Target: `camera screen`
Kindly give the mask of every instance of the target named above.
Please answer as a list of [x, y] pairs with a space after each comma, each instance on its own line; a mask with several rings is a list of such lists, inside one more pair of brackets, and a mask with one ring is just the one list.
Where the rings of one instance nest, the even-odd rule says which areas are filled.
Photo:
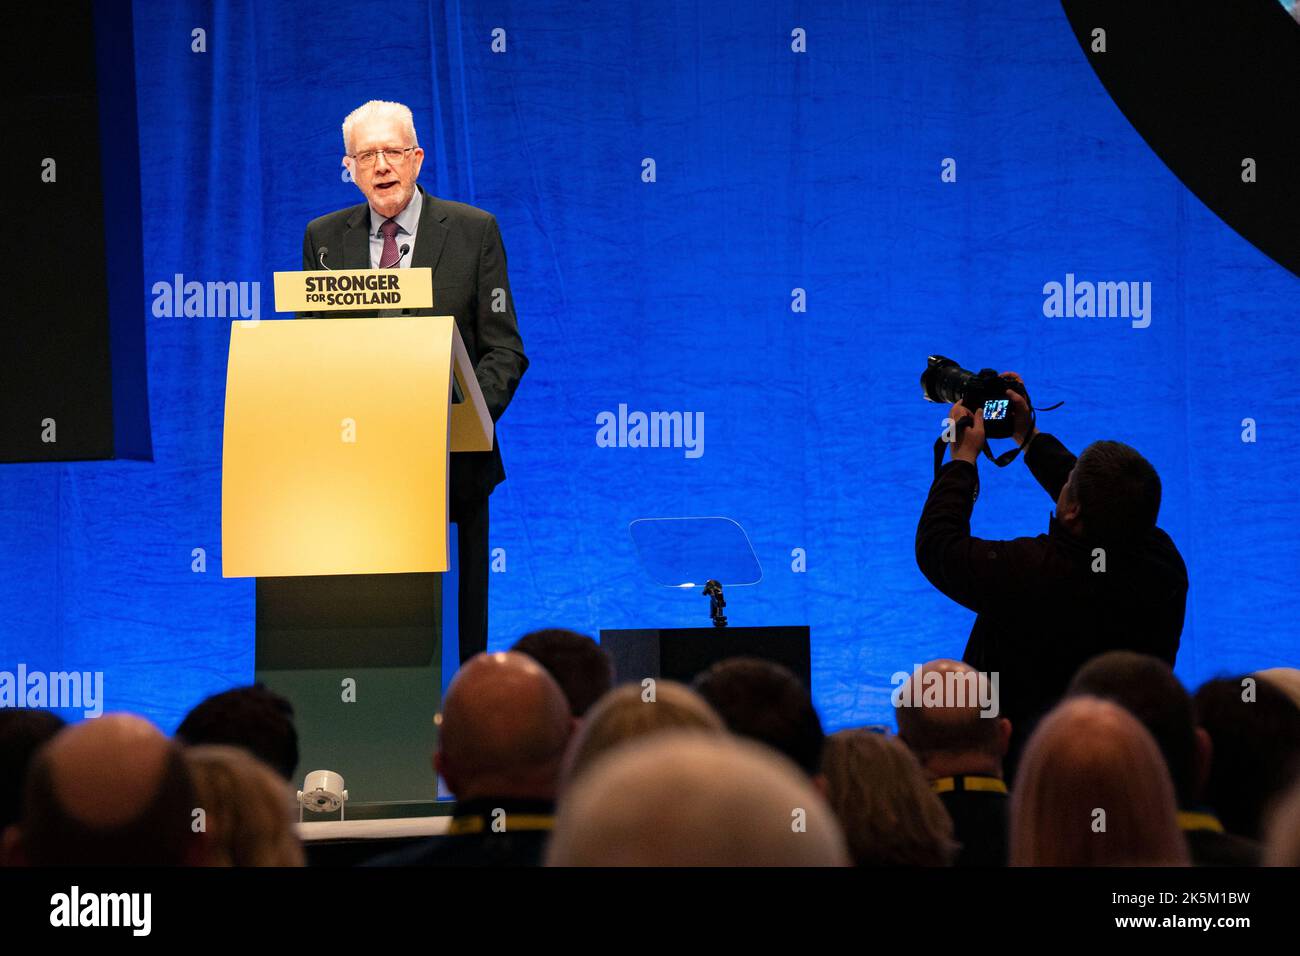
[[995, 399], [986, 402], [983, 409], [983, 419], [986, 421], [1006, 420], [1009, 410], [1009, 399]]

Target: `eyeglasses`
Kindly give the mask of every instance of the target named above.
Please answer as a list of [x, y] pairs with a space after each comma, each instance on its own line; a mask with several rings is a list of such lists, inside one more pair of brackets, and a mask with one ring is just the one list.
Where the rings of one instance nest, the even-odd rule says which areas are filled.
[[394, 166], [405, 162], [407, 154], [419, 147], [407, 147], [405, 148], [388, 148], [381, 150], [371, 150], [356, 154], [351, 157], [355, 159], [359, 166], [367, 168], [375, 164], [378, 155], [382, 153], [387, 163]]

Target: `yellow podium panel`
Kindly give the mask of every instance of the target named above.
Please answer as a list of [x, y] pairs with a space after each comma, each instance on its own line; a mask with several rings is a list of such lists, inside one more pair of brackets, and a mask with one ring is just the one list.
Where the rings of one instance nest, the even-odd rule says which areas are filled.
[[447, 571], [447, 492], [452, 370], [455, 346], [460, 344], [452, 316], [268, 321], [232, 324], [227, 382], [223, 456], [222, 519], [224, 578]]

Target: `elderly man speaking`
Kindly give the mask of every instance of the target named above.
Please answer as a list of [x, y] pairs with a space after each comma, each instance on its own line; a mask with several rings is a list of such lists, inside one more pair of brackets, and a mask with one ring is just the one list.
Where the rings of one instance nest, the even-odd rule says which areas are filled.
[[[307, 224], [303, 252], [304, 269], [341, 269], [431, 267], [436, 309], [410, 310], [413, 315], [453, 314], [493, 421], [498, 421], [528, 366], [517, 324], [507, 271], [506, 256], [496, 219], [484, 210], [433, 196], [417, 184], [425, 152], [419, 147], [410, 108], [396, 102], [371, 101], [354, 110], [343, 122], [344, 163], [367, 201], [318, 218]], [[462, 662], [487, 648], [488, 574], [488, 497], [506, 475], [495, 439], [492, 451], [453, 454], [450, 471], [450, 519], [459, 526], [459, 649]]]

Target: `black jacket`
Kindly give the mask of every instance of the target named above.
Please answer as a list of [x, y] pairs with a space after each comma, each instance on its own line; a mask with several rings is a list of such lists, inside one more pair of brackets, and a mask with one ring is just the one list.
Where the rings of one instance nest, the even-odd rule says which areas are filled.
[[997, 781], [1001, 790], [966, 788], [964, 781], [978, 778], [961, 775], [946, 779], [952, 786], [937, 792], [954, 825], [954, 836], [961, 846], [953, 863], [957, 867], [1000, 867], [1008, 865], [1009, 796], [1001, 780]]
[[[1188, 582], [1185, 564], [1170, 537], [1158, 527], [1126, 552], [1107, 549], [1105, 573], [1093, 571], [1095, 545], [1068, 532], [1052, 517], [1047, 534], [1004, 541], [984, 540], [971, 536], [970, 518], [978, 491], [978, 473], [972, 464], [954, 460], [943, 467], [931, 487], [917, 530], [916, 555], [921, 572], [944, 594], [977, 613], [962, 660], [979, 670], [999, 673], [1000, 713], [1013, 722], [1011, 766], [1037, 720], [1061, 698], [1076, 670], [1090, 658], [1110, 650], [1123, 649], [1154, 655], [1173, 667], [1183, 626]], [[1076, 458], [1052, 435], [1040, 433], [1031, 442], [1024, 458], [1035, 478], [1055, 502], [1072, 469]]]
[[[400, 311], [402, 315], [453, 315], [494, 423], [501, 417], [529, 363], [523, 350], [510, 290], [505, 251], [496, 220], [491, 214], [471, 206], [434, 197], [419, 186], [422, 205], [410, 266], [433, 269], [434, 308]], [[320, 270], [319, 251], [328, 247], [327, 266], [333, 269], [370, 269], [369, 208], [366, 202], [317, 218], [309, 223], [304, 234], [303, 270]], [[449, 495], [454, 509], [457, 502], [485, 498], [505, 476], [500, 451], [495, 439], [492, 452], [459, 452], [451, 456]], [[360, 317], [374, 313], [332, 312], [318, 315], [302, 312], [302, 317]], [[504, 311], [493, 312], [494, 289], [504, 289]]]
[[534, 867], [542, 865], [553, 824], [554, 805], [552, 801], [509, 798], [483, 798], [458, 804], [449, 834], [427, 839], [397, 851], [379, 856], [364, 865], [374, 867], [448, 866], [461, 867]]
[[1193, 865], [1205, 867], [1253, 867], [1260, 865], [1261, 849], [1257, 842], [1232, 834], [1206, 829], [1184, 830]]

